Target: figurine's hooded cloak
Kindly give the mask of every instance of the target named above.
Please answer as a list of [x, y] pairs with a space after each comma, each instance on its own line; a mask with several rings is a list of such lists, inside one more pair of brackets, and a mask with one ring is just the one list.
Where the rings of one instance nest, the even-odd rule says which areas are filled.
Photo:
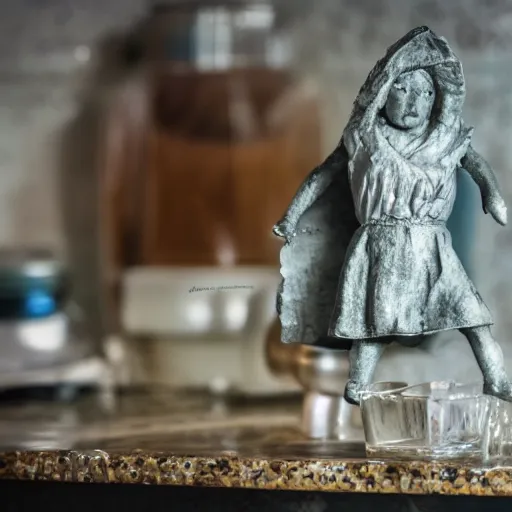
[[[339, 169], [341, 176], [301, 219], [298, 233], [282, 250], [283, 285], [279, 300], [284, 341], [315, 343], [327, 332], [330, 338], [361, 339], [422, 335], [448, 329], [473, 327], [492, 324], [491, 316], [466, 274], [452, 247], [450, 234], [445, 225], [453, 207], [456, 193], [456, 169], [469, 146], [472, 130], [464, 125], [461, 115], [465, 94], [465, 84], [460, 62], [443, 39], [424, 27], [412, 31], [390, 48], [384, 58], [378, 62], [361, 89], [341, 142], [334, 154], [344, 152], [346, 157]], [[402, 73], [419, 69], [429, 72], [435, 86], [436, 98], [426, 137], [416, 148], [404, 155], [395, 149], [383, 134], [382, 126], [385, 122], [382, 111], [393, 83]], [[347, 211], [352, 208], [361, 227], [354, 231], [354, 218]], [[355, 232], [350, 243], [346, 245], [347, 235]]]

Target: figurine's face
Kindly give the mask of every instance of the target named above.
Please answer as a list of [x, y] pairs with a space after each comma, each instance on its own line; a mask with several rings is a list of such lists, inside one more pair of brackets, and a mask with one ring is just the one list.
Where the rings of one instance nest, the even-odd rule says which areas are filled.
[[435, 98], [435, 90], [433, 82], [427, 73], [418, 70], [401, 74], [391, 88], [385, 107], [385, 112], [388, 119], [392, 124], [401, 129], [411, 129], [416, 128], [422, 125], [429, 119]]

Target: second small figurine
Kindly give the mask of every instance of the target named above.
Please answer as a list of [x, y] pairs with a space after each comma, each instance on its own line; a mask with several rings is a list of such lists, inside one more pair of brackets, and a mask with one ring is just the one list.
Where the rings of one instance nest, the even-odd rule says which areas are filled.
[[370, 384], [380, 357], [388, 344], [394, 341], [406, 346], [416, 345], [426, 335], [457, 328], [468, 340], [484, 377], [484, 393], [512, 401], [512, 386], [506, 373], [501, 349], [491, 333], [492, 317], [456, 255], [446, 223], [451, 213], [456, 195], [456, 171], [464, 168], [480, 188], [484, 211], [504, 226], [507, 221], [507, 211], [491, 167], [471, 146], [472, 129], [464, 124], [461, 114], [466, 92], [461, 63], [444, 40], [424, 26], [412, 31], [392, 46], [374, 68], [360, 91], [339, 145], [326, 161], [313, 171], [300, 188], [284, 216], [274, 227], [274, 233], [286, 239], [281, 255], [282, 284], [277, 298], [284, 342], [318, 343], [350, 348], [350, 375], [345, 391], [345, 400], [358, 405], [360, 393]]

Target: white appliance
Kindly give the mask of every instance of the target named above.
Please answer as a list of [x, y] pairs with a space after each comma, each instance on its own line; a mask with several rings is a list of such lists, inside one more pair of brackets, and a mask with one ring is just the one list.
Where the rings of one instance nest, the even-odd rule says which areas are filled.
[[206, 388], [219, 393], [233, 390], [247, 394], [271, 394], [299, 390], [298, 384], [281, 380], [270, 373], [265, 358], [265, 344], [269, 328], [276, 318], [276, 293], [280, 280], [279, 270], [266, 267], [202, 268], [192, 267], [156, 268], [131, 268], [124, 276], [121, 317], [125, 340], [129, 348], [133, 381], [191, 388]]

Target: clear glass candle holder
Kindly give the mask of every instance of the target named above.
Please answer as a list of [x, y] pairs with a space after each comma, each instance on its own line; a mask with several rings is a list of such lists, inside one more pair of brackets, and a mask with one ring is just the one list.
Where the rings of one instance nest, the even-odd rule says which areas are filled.
[[489, 402], [487, 415], [484, 421], [485, 430], [485, 434], [482, 445], [482, 457], [485, 462], [489, 462], [495, 464], [512, 462], [512, 403], [487, 396]]
[[458, 384], [454, 382], [434, 382], [410, 386], [401, 382], [380, 382], [372, 385], [362, 394], [361, 409], [365, 435], [367, 453], [370, 457], [404, 459], [435, 459], [476, 458], [483, 461], [494, 461], [512, 456], [512, 404], [482, 394], [482, 383]]

